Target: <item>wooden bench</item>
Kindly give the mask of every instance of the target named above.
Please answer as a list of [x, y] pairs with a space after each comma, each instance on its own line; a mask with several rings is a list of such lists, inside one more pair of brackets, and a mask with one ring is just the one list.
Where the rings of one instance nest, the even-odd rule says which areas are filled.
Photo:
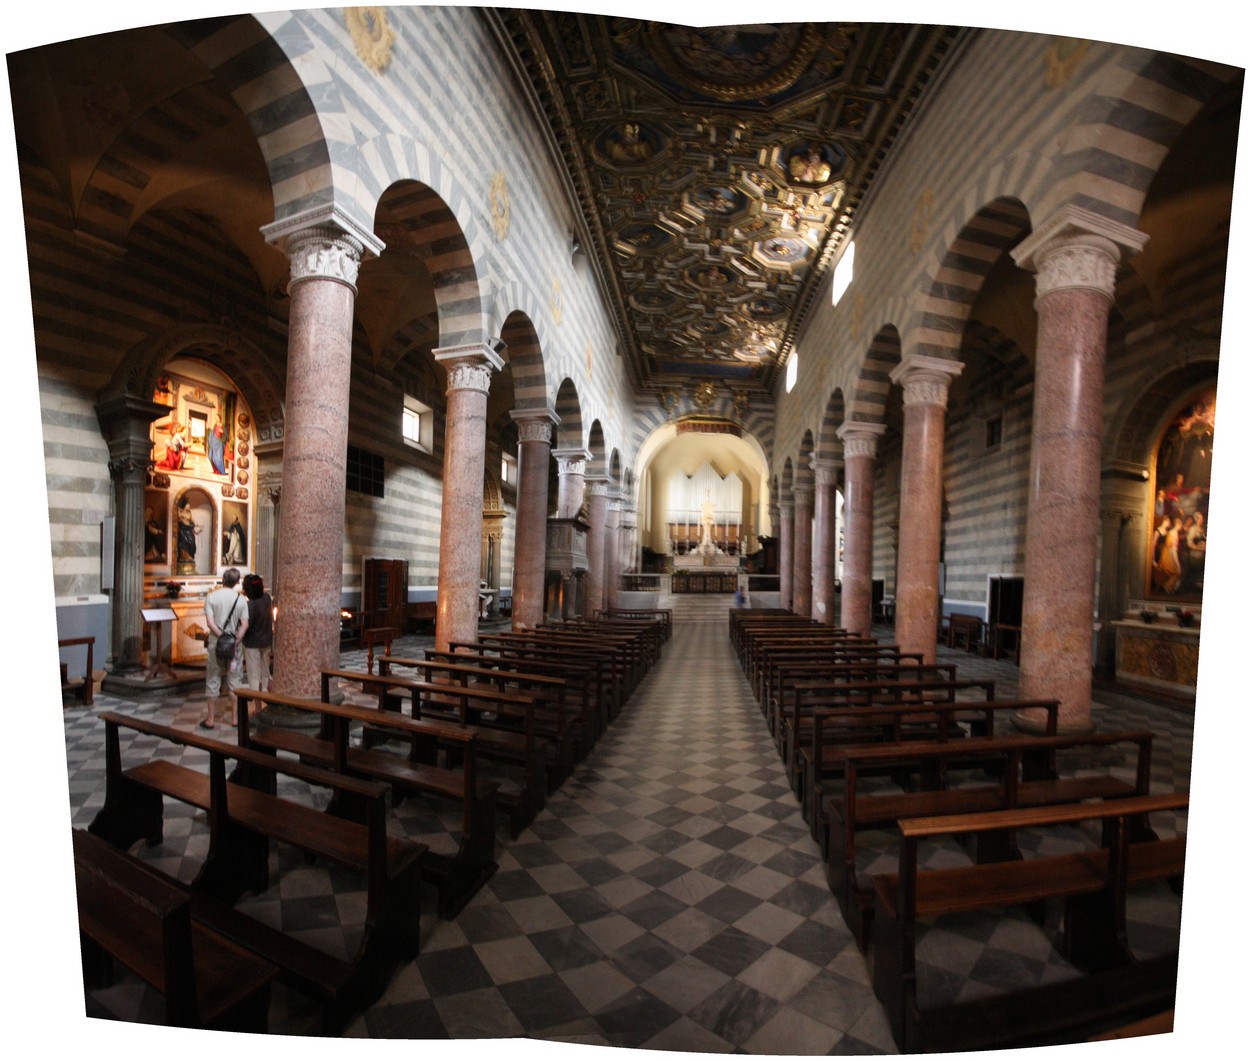
[[[234, 923], [245, 944], [279, 966], [282, 979], [321, 1002], [326, 1026], [338, 1026], [347, 1012], [369, 1006], [380, 997], [396, 967], [418, 955], [420, 938], [420, 872], [427, 845], [386, 834], [386, 786], [279, 758], [271, 754], [115, 712], [105, 712], [106, 800], [88, 830], [123, 849], [141, 840], [154, 847], [163, 837], [163, 800], [169, 798], [206, 811], [210, 831], [208, 852], [191, 886], [197, 897], [204, 896], [204, 919], [214, 910], [227, 911], [243, 893], [263, 893], [270, 885], [269, 852], [271, 842], [283, 843], [353, 870], [364, 878], [367, 897], [364, 930], [355, 953], [346, 963], [281, 933], [265, 932], [254, 919]], [[121, 728], [208, 753], [208, 773], [162, 758], [153, 758], [123, 769], [119, 733]], [[275, 795], [277, 774], [356, 799], [366, 809], [364, 825], [315, 809], [308, 803]], [[246, 783], [226, 779], [227, 759], [241, 766]], [[208, 921], [214, 928], [237, 939], [228, 926]]]
[[470, 642], [453, 642], [447, 651], [427, 650], [423, 658], [434, 660], [443, 659], [479, 666], [541, 674], [562, 678], [565, 682], [566, 705], [580, 714], [586, 728], [586, 739], [591, 746], [606, 729], [612, 715], [616, 687], [611, 662], [597, 655], [585, 653], [574, 654], [542, 647], [511, 644], [486, 644]]
[[[496, 804], [508, 817], [512, 839], [516, 838], [544, 806], [547, 789], [547, 762], [555, 756], [548, 740], [537, 733], [535, 714], [543, 699], [532, 695], [488, 689], [470, 689], [450, 683], [428, 682], [391, 673], [376, 675], [344, 669], [322, 668], [322, 703], [331, 701], [333, 680], [359, 684], [366, 695], [375, 696], [379, 710], [398, 714], [396, 694], [407, 696], [411, 718], [457, 724], [473, 730], [477, 757], [518, 767], [517, 788], [501, 786], [496, 793]], [[517, 727], [495, 725], [499, 717], [512, 718]]]
[[[529, 658], [533, 655], [549, 660], [582, 662], [596, 660], [602, 668], [606, 684], [607, 717], [602, 720], [603, 729], [618, 716], [629, 694], [629, 665], [620, 646], [610, 643], [597, 643], [556, 637], [547, 631], [534, 630], [478, 635], [477, 644], [488, 650], [519, 658]], [[448, 647], [457, 652], [466, 645], [457, 642]]]
[[[1184, 870], [1185, 836], [1133, 841], [1136, 823], [1145, 815], [1188, 808], [1188, 794], [1171, 793], [1106, 801], [903, 819], [898, 824], [903, 843], [898, 872], [873, 877], [876, 920], [872, 975], [874, 991], [885, 1006], [898, 1048], [904, 1052], [972, 1050], [1081, 1040], [1098, 1030], [1151, 1016], [1175, 1006], [1176, 955], [1135, 962], [1126, 938], [1126, 903], [1130, 888], [1150, 881], [1167, 880], [1178, 893]], [[1061, 982], [942, 1007], [926, 1006], [916, 993], [916, 928], [918, 920], [1013, 906], [1036, 909], [1050, 899], [1064, 902], [1061, 948], [1083, 974]], [[920, 868], [919, 847], [924, 842], [984, 832], [1080, 826], [1085, 822], [1102, 826], [1103, 846], [1000, 863]]]
[[153, 872], [140, 860], [85, 830], [73, 829], [72, 836], [79, 926], [85, 987], [103, 987], [112, 981], [112, 963], [114, 959], [164, 996], [166, 1025], [253, 1032], [266, 1032], [271, 985], [279, 968], [193, 918], [190, 891]]
[[62, 639], [58, 640], [58, 648], [63, 649], [69, 647], [86, 646], [84, 671], [81, 679], [69, 679], [66, 663], [61, 663], [61, 687], [62, 695], [71, 694], [78, 698], [85, 707], [94, 703], [94, 677], [93, 658], [95, 637], [85, 637]]
[[[511, 668], [485, 667], [451, 653], [426, 652], [424, 658], [385, 656], [380, 665], [380, 674], [398, 676], [397, 667], [416, 672], [405, 677], [415, 677], [430, 683], [453, 683], [461, 688], [515, 693], [536, 698], [533, 710], [535, 733], [549, 741], [554, 755], [548, 764], [548, 793], [554, 792], [589, 748], [586, 721], [580, 713], [574, 714], [567, 710], [567, 683], [563, 677]], [[499, 718], [500, 727], [509, 728], [509, 717], [505, 715]]]
[[[498, 783], [479, 777], [476, 759], [477, 730], [471, 727], [410, 718], [395, 712], [345, 703], [337, 704], [248, 689], [235, 690], [239, 706], [238, 739], [240, 746], [296, 754], [303, 762], [390, 785], [394, 803], [409, 793], [454, 802], [461, 807], [461, 828], [454, 853], [427, 850], [422, 865], [422, 877], [436, 887], [438, 916], [453, 919], [495, 872], [495, 805]], [[319, 717], [318, 734], [286, 727], [255, 726], [249, 716], [252, 704], [306, 712]], [[406, 741], [411, 751], [405, 756], [381, 747], [353, 746], [349, 739], [352, 724]], [[363, 817], [360, 805], [339, 795], [331, 809], [357, 821]], [[455, 769], [436, 765], [437, 747], [451, 745], [457, 749]]]
[[[865, 829], [892, 829], [902, 817], [976, 812], [1087, 800], [1108, 800], [1148, 794], [1152, 735], [1143, 731], [1078, 735], [1024, 735], [975, 738], [959, 741], [917, 741], [843, 747], [844, 775], [841, 790], [828, 797], [824, 805], [827, 819], [827, 879], [862, 950], [866, 946], [872, 913], [872, 888], [859, 883], [856, 865], [856, 833]], [[1027, 758], [1041, 751], [1103, 748], [1128, 743], [1137, 746], [1135, 780], [1130, 783], [1105, 772], [1037, 777], [1026, 767]], [[980, 779], [934, 789], [867, 791], [859, 784], [865, 773], [902, 765], [917, 773], [933, 773], [932, 766], [939, 763], [943, 776], [955, 768], [954, 758], [962, 770], [976, 769]], [[995, 861], [1018, 856], [1008, 835], [979, 835], [976, 855], [980, 861]]]
[[409, 602], [405, 609], [405, 619], [407, 631], [411, 633], [420, 632], [424, 624], [430, 624], [430, 632], [434, 632], [437, 618], [437, 600], [423, 601]]
[[979, 652], [984, 646], [985, 622], [978, 616], [968, 613], [953, 612], [943, 617], [943, 630], [948, 648], [964, 647], [968, 652]]

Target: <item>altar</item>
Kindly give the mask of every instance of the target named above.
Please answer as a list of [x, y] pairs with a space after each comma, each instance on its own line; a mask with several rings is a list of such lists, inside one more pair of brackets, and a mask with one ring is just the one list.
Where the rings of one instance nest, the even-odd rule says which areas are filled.
[[1196, 690], [1199, 648], [1199, 628], [1185, 627], [1159, 620], [1148, 622], [1137, 619], [1122, 619], [1111, 624], [1115, 632], [1115, 678], [1120, 683], [1189, 698], [1196, 697]]

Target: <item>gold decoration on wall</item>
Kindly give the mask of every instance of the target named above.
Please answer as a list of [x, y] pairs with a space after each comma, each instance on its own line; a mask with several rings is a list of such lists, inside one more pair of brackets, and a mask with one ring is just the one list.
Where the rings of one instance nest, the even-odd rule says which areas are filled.
[[562, 322], [563, 310], [562, 289], [559, 277], [553, 279], [551, 288], [550, 303], [550, 307], [554, 323], [558, 325]]
[[1090, 48], [1090, 41], [1066, 37], [1057, 38], [1046, 51], [1045, 58], [1046, 68], [1045, 83], [1048, 88], [1055, 89], [1063, 86], [1073, 77], [1075, 70]]
[[376, 74], [382, 74], [389, 64], [396, 35], [389, 24], [385, 7], [370, 7], [345, 8], [345, 21], [350, 33], [358, 56], [365, 65]]
[[705, 381], [698, 384], [694, 389], [692, 396], [692, 400], [695, 406], [702, 410], [707, 410], [714, 404], [717, 398], [717, 390], [715, 384], [709, 381]]
[[925, 187], [921, 193], [914, 208], [913, 213], [909, 246], [913, 254], [918, 253], [927, 238], [932, 219], [935, 196], [932, 187]]
[[851, 322], [853, 335], [858, 336], [862, 330], [865, 303], [865, 299], [862, 293], [858, 293], [852, 298], [851, 309]]
[[593, 345], [592, 341], [587, 341], [585, 352], [587, 377], [590, 378], [593, 373]]
[[510, 228], [510, 197], [506, 177], [502, 170], [497, 170], [493, 175], [488, 194], [492, 225], [498, 239], [502, 240], [506, 239]]
[[738, 418], [744, 419], [750, 404], [750, 394], [744, 390], [735, 390], [732, 396], [733, 407]]

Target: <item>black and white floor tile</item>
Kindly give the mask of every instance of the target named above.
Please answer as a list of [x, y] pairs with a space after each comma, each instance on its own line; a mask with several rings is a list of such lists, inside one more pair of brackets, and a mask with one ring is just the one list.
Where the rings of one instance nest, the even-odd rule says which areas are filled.
[[[664, 654], [610, 728], [529, 828], [512, 841], [501, 822], [497, 873], [454, 921], [438, 920], [428, 895], [420, 956], [396, 975], [381, 1000], [349, 1025], [348, 1037], [450, 1039], [509, 1037], [664, 1050], [784, 1055], [892, 1053], [897, 1051], [870, 982], [870, 955], [860, 954], [828, 891], [822, 862], [728, 640], [723, 601], [701, 622], [693, 612], [677, 622]], [[950, 919], [928, 927], [919, 943], [921, 996], [939, 1002], [1071, 975], [1047, 934], [1022, 916]], [[277, 849], [271, 889], [240, 904], [256, 916], [333, 954], [349, 954], [362, 926], [366, 898], [353, 875], [306, 863], [298, 852]], [[115, 709], [193, 728], [204, 715], [203, 693], [147, 703], [99, 695], [93, 708], [64, 708], [71, 822], [86, 827], [103, 802], [104, 782], [102, 710]], [[1152, 780], [1156, 790], [1188, 787], [1193, 716], [1183, 708], [1161, 706], [1116, 693], [1098, 696], [1098, 726], [1146, 726], [1158, 735]], [[168, 802], [164, 842], [139, 854], [180, 878], [190, 879], [206, 847], [204, 817]], [[1179, 907], [1164, 890], [1144, 895], [1132, 912], [1132, 940], [1146, 950], [1175, 946]], [[136, 1021], [156, 1020], [160, 1005], [141, 984], [124, 979], [88, 998], [88, 1013]], [[389, 828], [432, 845], [448, 844], [455, 818], [437, 806], [407, 799], [397, 807]], [[309, 1001], [278, 985], [270, 1010], [271, 1033], [317, 1035], [317, 1013]], [[963, 676], [993, 675], [1003, 696], [1014, 692], [1015, 665], [942, 650]], [[864, 836], [865, 866], [889, 866], [889, 836]], [[155, 750], [155, 742], [137, 736], [122, 752], [126, 762]], [[406, 637], [395, 652], [418, 652], [430, 640]], [[364, 666], [364, 653], [344, 652], [343, 666]]]

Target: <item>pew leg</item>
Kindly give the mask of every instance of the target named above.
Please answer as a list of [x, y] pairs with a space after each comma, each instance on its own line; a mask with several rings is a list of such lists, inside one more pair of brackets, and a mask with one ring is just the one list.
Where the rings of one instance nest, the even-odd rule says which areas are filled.
[[1123, 965], [1133, 960], [1125, 942], [1117, 929], [1114, 904], [1110, 890], [1105, 889], [1094, 894], [1070, 897], [1065, 901], [1062, 940], [1063, 951], [1070, 962], [1080, 969], [1095, 972]]
[[471, 810], [468, 831], [462, 838], [460, 848], [455, 856], [448, 857], [429, 852], [424, 855], [422, 876], [436, 885], [438, 892], [438, 916], [442, 919], [454, 919], [499, 867], [495, 859], [495, 814], [493, 792], [489, 797], [477, 800]]
[[158, 792], [137, 784], [122, 776], [115, 779], [101, 809], [88, 827], [88, 831], [107, 840], [115, 846], [127, 849], [138, 840], [142, 839], [148, 847], [155, 847], [163, 841], [163, 798]]
[[232, 905], [239, 897], [248, 892], [259, 894], [269, 888], [269, 842], [267, 837], [229, 820], [218, 827], [211, 839], [209, 853], [196, 878], [193, 886], [221, 901]]

